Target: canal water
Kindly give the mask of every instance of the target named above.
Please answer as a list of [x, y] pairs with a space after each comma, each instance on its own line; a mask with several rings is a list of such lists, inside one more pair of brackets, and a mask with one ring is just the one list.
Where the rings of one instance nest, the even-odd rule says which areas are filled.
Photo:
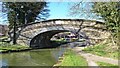
[[[82, 44], [79, 42], [73, 42], [75, 43], [70, 43], [62, 45], [61, 46], [57, 48], [45, 49], [39, 49], [27, 51], [22, 52], [18, 52], [10, 53], [0, 54], [0, 68], [2, 67], [3, 68], [9, 68], [6, 66], [52, 66], [57, 63], [58, 60], [60, 56], [62, 56], [66, 49], [66, 46], [68, 48], [72, 48], [77, 46], [81, 46]], [[4, 67], [5, 66], [7, 67]]]
[[22, 52], [17, 52], [4, 54], [0, 54], [0, 67], [5, 66], [52, 66], [56, 63], [57, 63], [59, 57], [62, 56], [63, 52], [64, 54], [65, 48], [61, 47], [57, 48], [49, 49], [39, 49], [33, 50]]

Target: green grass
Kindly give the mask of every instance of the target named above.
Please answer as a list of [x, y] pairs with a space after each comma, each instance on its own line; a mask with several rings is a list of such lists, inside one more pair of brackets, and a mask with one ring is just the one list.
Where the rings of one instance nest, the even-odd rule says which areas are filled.
[[2, 39], [9, 38], [7, 36], [1, 36], [0, 39]]
[[97, 63], [100, 67], [101, 68], [119, 68], [118, 65], [111, 64], [103, 62], [97, 62]]
[[60, 42], [66, 42], [66, 40], [62, 39], [56, 39], [58, 40], [53, 40], [51, 41]]
[[77, 54], [73, 51], [71, 50], [67, 50], [64, 55], [65, 55], [63, 61], [60, 63], [60, 68], [64, 68], [62, 67], [61, 66], [84, 66], [82, 67], [87, 66], [87, 62], [86, 59], [81, 56]]
[[90, 53], [95, 54], [99, 56], [107, 57], [115, 59], [119, 59], [118, 58], [119, 51], [117, 49], [113, 49], [111, 45], [111, 47], [105, 44], [97, 44], [97, 45], [86, 47], [88, 48], [83, 49], [83, 51]]
[[8, 44], [10, 43], [0, 42], [0, 52], [2, 52], [12, 50], [18, 50], [31, 49], [27, 46], [24, 46], [16, 44], [17, 45]]
[[[59, 39], [53, 40], [50, 41], [53, 41], [61, 43], [68, 42], [68, 41], [63, 38]], [[76, 38], [72, 38], [71, 41], [72, 42], [76, 41], [77, 39]]]

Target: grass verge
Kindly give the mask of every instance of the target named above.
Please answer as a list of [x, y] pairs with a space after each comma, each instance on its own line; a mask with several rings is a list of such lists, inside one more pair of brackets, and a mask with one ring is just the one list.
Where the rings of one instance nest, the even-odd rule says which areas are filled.
[[118, 65], [111, 64], [103, 62], [97, 62], [97, 63], [100, 67], [101, 68], [119, 68]]
[[17, 45], [8, 44], [10, 43], [0, 42], [0, 52], [4, 53], [4, 52], [17, 51], [31, 49], [27, 46], [24, 46], [16, 44]]
[[85, 68], [86, 65], [87, 67], [87, 63], [86, 59], [81, 56], [77, 54], [73, 51], [69, 49], [67, 50], [66, 51], [64, 55], [63, 61], [59, 64], [60, 68], [63, 68], [65, 66], [74, 66], [72, 67], [79, 66], [83, 66], [83, 68]]
[[93, 46], [89, 46], [86, 48], [82, 50], [88, 53], [90, 53], [100, 56], [107, 57], [115, 59], [118, 59], [119, 55], [118, 57], [119, 52], [119, 48], [118, 50], [115, 46], [109, 46], [106, 44], [98, 44]]

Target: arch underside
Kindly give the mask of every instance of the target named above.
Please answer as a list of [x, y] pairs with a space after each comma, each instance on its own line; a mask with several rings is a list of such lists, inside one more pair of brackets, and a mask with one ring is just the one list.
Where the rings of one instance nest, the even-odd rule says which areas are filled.
[[45, 48], [56, 47], [60, 45], [54, 45], [54, 43], [49, 40], [55, 35], [55, 34], [63, 32], [70, 32], [67, 30], [51, 30], [53, 31], [49, 31], [41, 33], [35, 36], [30, 42], [30, 47], [33, 48]]

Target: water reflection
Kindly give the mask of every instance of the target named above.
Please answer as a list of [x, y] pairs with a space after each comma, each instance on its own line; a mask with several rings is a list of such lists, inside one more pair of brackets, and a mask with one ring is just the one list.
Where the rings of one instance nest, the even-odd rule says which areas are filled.
[[2, 56], [1, 60], [0, 58], [0, 63], [2, 63], [2, 66], [50, 66], [54, 65], [57, 61], [59, 56], [61, 56], [63, 54], [64, 50], [64, 48], [57, 48], [55, 49], [40, 49], [24, 52], [20, 52], [5, 54], [0, 54], [0, 56]]

